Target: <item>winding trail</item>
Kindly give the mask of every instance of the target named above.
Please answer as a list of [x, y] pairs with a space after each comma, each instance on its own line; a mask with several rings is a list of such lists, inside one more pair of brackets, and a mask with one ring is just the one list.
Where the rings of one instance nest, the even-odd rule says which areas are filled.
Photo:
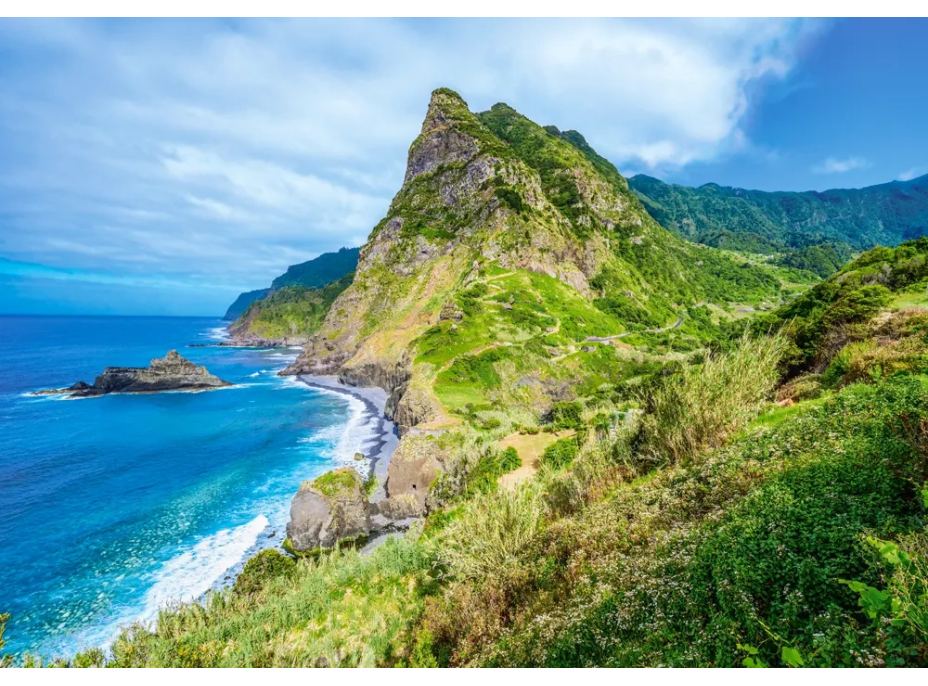
[[677, 321], [672, 325], [655, 329], [647, 329], [642, 332], [629, 331], [619, 334], [604, 337], [590, 336], [585, 339], [586, 342], [607, 342], [611, 340], [618, 339], [637, 333], [660, 333], [679, 328], [685, 318], [681, 314]]

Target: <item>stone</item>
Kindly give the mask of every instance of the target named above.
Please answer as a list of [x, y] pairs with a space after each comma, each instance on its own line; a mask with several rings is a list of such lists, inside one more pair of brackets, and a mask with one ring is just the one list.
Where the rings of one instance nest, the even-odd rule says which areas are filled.
[[385, 499], [376, 504], [377, 512], [380, 515], [391, 521], [400, 521], [423, 516], [426, 512], [424, 503], [419, 501], [417, 497], [410, 493], [403, 493]]
[[360, 452], [356, 452], [354, 455], [354, 460], [357, 461], [361, 461], [365, 459], [365, 455], [364, 454]]
[[354, 469], [349, 467], [331, 471], [310, 482], [303, 483], [291, 503], [290, 518], [286, 528], [288, 547], [295, 553], [310, 553], [318, 550], [334, 548], [341, 541], [354, 540], [368, 536], [371, 531], [370, 508], [361, 477]]
[[[413, 498], [424, 513], [426, 509], [429, 487], [444, 470], [448, 457], [431, 435], [409, 435], [402, 438], [390, 461], [386, 486], [388, 499], [394, 499], [405, 495]], [[399, 500], [387, 507], [398, 506]]]

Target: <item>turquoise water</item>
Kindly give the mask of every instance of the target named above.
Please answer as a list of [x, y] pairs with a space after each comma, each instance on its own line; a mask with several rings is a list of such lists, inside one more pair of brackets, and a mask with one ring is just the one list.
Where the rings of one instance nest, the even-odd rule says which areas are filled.
[[[9, 651], [38, 650], [49, 656], [110, 642], [120, 625], [150, 618], [166, 603], [195, 598], [211, 588], [226, 583], [245, 557], [263, 547], [279, 545], [284, 537], [290, 499], [301, 482], [351, 458], [376, 438], [376, 422], [359, 400], [340, 393], [307, 388], [294, 379], [275, 376], [299, 352], [293, 349], [266, 350], [184, 346], [216, 339], [223, 323], [214, 319], [119, 317], [0, 317], [0, 611], [13, 614], [6, 635]], [[172, 348], [236, 386], [208, 392], [109, 396], [76, 400], [26, 395], [29, 391], [91, 381], [106, 366], [144, 366]]]

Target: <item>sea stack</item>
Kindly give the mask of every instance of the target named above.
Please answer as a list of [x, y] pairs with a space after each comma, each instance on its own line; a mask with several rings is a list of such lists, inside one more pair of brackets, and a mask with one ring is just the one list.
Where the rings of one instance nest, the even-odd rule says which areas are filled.
[[35, 395], [62, 394], [68, 393], [70, 398], [98, 396], [113, 393], [147, 393], [182, 390], [189, 391], [210, 389], [231, 386], [232, 384], [213, 375], [203, 366], [197, 365], [184, 358], [175, 350], [171, 350], [165, 357], [153, 359], [148, 367], [108, 367], [95, 380], [92, 386], [81, 381], [68, 388], [39, 391]]

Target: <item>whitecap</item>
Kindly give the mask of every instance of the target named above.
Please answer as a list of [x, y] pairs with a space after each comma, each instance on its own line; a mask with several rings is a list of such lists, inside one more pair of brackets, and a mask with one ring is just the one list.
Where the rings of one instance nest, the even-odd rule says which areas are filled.
[[264, 515], [259, 515], [249, 522], [234, 528], [224, 529], [202, 539], [192, 547], [170, 559], [153, 576], [153, 584], [144, 597], [141, 620], [149, 620], [155, 618], [159, 609], [167, 605], [179, 602], [187, 602], [198, 599], [218, 582], [227, 571], [239, 563], [250, 549], [254, 547], [260, 535], [269, 525], [269, 520]]

